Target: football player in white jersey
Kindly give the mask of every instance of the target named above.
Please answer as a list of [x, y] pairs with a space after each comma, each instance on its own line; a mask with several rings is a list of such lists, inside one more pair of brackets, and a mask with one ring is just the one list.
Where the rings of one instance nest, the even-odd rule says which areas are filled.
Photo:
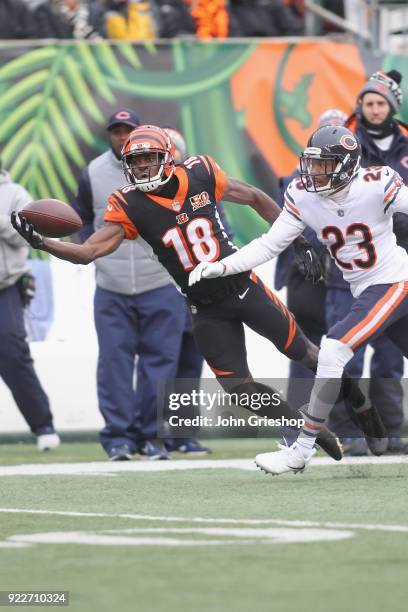
[[345, 127], [325, 126], [314, 132], [300, 157], [301, 181], [293, 181], [286, 190], [284, 210], [268, 232], [221, 261], [200, 263], [190, 274], [190, 284], [205, 278], [213, 278], [245, 271], [263, 263], [279, 254], [308, 226], [314, 230], [321, 242], [327, 246], [335, 262], [350, 285], [355, 301], [348, 315], [329, 330], [327, 336], [321, 343], [316, 377], [305, 419], [305, 424], [295, 443], [289, 447], [282, 447], [280, 451], [258, 455], [255, 460], [260, 469], [273, 474], [302, 471], [313, 455], [315, 437], [327, 419], [338, 393], [344, 368], [356, 350], [384, 331], [408, 358], [408, 253], [397, 245], [392, 226], [392, 215], [396, 212], [408, 213], [408, 190], [398, 173], [386, 166], [360, 169], [361, 148], [357, 137]]

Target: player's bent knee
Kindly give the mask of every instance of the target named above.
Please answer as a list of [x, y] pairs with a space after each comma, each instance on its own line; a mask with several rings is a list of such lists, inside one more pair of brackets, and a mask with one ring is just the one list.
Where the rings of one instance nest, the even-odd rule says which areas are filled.
[[354, 354], [350, 347], [336, 339], [328, 338], [323, 338], [319, 352], [317, 372], [317, 376], [323, 378], [341, 378], [345, 366]]

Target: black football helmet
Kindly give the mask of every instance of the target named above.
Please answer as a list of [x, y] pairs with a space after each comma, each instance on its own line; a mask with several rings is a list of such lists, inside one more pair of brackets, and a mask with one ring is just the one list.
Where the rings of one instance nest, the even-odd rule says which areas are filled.
[[313, 133], [300, 157], [300, 174], [303, 186], [309, 192], [314, 192], [327, 196], [345, 187], [356, 175], [360, 167], [361, 151], [361, 145], [355, 134], [345, 127], [326, 125], [318, 129]]

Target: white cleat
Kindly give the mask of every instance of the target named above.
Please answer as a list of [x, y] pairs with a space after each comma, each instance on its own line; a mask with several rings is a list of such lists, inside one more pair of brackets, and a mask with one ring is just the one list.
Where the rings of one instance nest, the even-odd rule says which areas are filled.
[[57, 433], [52, 433], [50, 434], [43, 434], [37, 436], [37, 447], [38, 451], [42, 452], [52, 450], [57, 448], [60, 444], [60, 439]]
[[279, 444], [280, 451], [265, 453], [257, 455], [255, 459], [255, 464], [266, 473], [277, 475], [287, 472], [292, 472], [294, 473], [303, 472], [309, 461], [316, 452], [316, 449], [312, 449], [309, 456], [306, 459], [297, 441], [288, 447]]

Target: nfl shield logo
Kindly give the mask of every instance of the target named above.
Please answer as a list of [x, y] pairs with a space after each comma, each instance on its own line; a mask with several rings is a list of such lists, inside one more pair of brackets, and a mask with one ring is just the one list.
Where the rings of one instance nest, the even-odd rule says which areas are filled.
[[339, 217], [343, 217], [344, 215], [344, 210], [340, 209], [337, 212], [337, 213]]
[[176, 212], [180, 211], [181, 207], [180, 203], [178, 202], [173, 202], [172, 205], [173, 210], [178, 211]]

